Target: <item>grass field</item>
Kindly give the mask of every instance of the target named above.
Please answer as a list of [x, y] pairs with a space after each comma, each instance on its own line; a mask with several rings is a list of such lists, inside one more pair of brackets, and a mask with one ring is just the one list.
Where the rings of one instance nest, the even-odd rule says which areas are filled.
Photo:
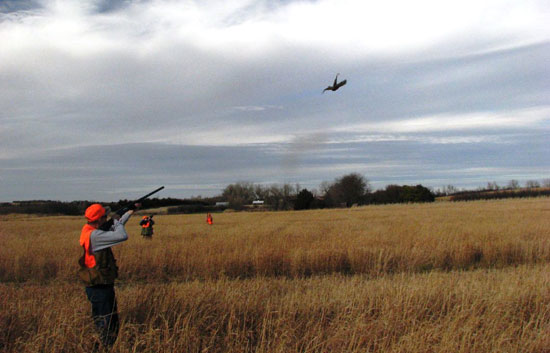
[[[146, 241], [139, 236], [139, 217], [133, 217], [127, 225], [131, 239], [115, 248], [121, 275], [116, 288], [122, 324], [114, 352], [550, 352], [550, 198], [364, 207], [348, 209], [293, 212], [232, 213], [214, 214], [214, 226], [207, 226], [204, 215], [158, 215], [153, 241]], [[12, 215], [0, 218], [0, 298], [0, 352], [87, 352], [93, 343], [90, 338], [93, 328], [83, 286], [76, 281], [77, 260], [81, 253], [77, 240], [84, 220], [79, 217], [33, 217]]]

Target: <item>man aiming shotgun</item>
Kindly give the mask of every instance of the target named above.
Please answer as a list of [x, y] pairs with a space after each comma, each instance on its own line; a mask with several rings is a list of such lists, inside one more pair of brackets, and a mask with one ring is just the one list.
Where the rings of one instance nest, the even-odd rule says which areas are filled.
[[108, 230], [113, 226], [115, 218], [116, 219], [122, 217], [122, 215], [132, 208], [135, 203], [140, 203], [149, 197], [165, 188], [162, 186], [157, 189], [153, 191], [133, 202], [128, 205], [125, 206], [116, 211], [115, 212], [114, 218], [109, 219], [109, 220], [102, 225], [100, 229], [103, 230]]
[[83, 249], [83, 254], [79, 260], [80, 268], [78, 275], [85, 284], [87, 297], [92, 306], [92, 316], [95, 325], [100, 335], [101, 343], [107, 348], [112, 346], [117, 338], [119, 326], [117, 308], [114, 287], [115, 280], [118, 276], [118, 268], [111, 247], [127, 240], [128, 235], [125, 229], [125, 225], [135, 210], [141, 206], [142, 201], [165, 187], [161, 187], [115, 212], [120, 218], [107, 220], [107, 210], [99, 204], [93, 204], [86, 209], [85, 214], [87, 222], [82, 229], [80, 239], [80, 245]]

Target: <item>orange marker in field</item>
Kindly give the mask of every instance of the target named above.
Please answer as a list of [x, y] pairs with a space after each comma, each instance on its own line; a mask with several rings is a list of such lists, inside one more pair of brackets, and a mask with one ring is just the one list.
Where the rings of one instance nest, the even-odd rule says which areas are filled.
[[213, 219], [211, 214], [209, 212], [207, 215], [206, 222], [211, 225], [213, 224]]

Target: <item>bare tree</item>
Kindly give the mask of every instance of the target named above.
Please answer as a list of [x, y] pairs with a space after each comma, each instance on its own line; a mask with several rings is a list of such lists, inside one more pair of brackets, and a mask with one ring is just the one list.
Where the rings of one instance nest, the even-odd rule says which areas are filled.
[[507, 187], [509, 189], [516, 189], [520, 188], [520, 184], [519, 184], [518, 180], [513, 179], [508, 182]]
[[332, 184], [330, 182], [324, 181], [320, 184], [319, 189], [319, 193], [322, 195], [326, 195], [330, 189], [330, 188]]
[[546, 178], [542, 180], [542, 186], [546, 188], [550, 188], [550, 178]]
[[268, 194], [269, 190], [268, 188], [261, 185], [262, 184], [256, 184], [258, 185], [254, 185], [254, 198], [257, 200], [265, 200]]
[[538, 188], [540, 187], [540, 183], [538, 181], [534, 180], [528, 180], [525, 185], [527, 189], [528, 188]]
[[234, 209], [241, 209], [247, 204], [251, 203], [255, 199], [254, 187], [252, 183], [248, 182], [236, 182], [238, 183], [228, 185], [224, 190], [222, 194], [223, 199], [229, 202], [230, 207]]
[[292, 208], [292, 200], [295, 196], [294, 187], [289, 184], [285, 184], [281, 185], [273, 184], [266, 190], [265, 199], [266, 203], [270, 205], [273, 209], [278, 210], [287, 210]]
[[455, 186], [454, 186], [450, 184], [446, 186], [445, 185], [442, 189], [442, 192], [446, 195], [451, 195], [459, 191], [458, 190]]

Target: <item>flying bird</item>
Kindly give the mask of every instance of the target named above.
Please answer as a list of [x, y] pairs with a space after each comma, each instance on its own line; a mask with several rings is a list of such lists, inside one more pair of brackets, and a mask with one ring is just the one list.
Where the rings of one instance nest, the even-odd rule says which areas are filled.
[[344, 86], [347, 82], [347, 80], [344, 80], [340, 82], [337, 82], [337, 81], [339, 74], [340, 73], [338, 73], [335, 78], [334, 82], [332, 86], [329, 86], [323, 90], [323, 93], [328, 90], [335, 91], [339, 89], [340, 87]]

